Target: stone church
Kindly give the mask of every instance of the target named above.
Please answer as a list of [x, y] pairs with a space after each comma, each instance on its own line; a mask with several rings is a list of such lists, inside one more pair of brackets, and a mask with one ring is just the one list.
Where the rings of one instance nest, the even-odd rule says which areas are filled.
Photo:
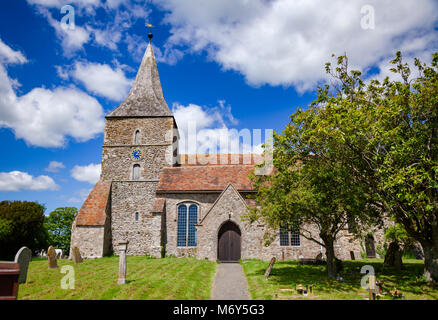
[[[280, 259], [314, 258], [323, 251], [322, 247], [289, 230], [270, 230], [262, 223], [250, 223], [243, 218], [252, 202], [248, 195], [256, 193], [248, 176], [262, 159], [261, 155], [218, 154], [214, 156], [216, 161], [200, 161], [197, 155], [180, 154], [178, 150], [179, 137], [177, 124], [164, 98], [151, 42], [152, 34], [131, 90], [125, 100], [115, 109], [106, 116], [100, 180], [95, 185], [82, 206], [72, 226], [71, 247], [77, 246], [84, 257], [95, 258], [113, 253], [118, 255], [118, 242], [129, 240], [127, 255], [147, 255], [155, 257], [172, 256], [180, 257], [191, 256], [201, 259], [228, 261], [252, 258], [267, 260], [273, 257]], [[346, 229], [336, 241], [335, 251], [339, 259], [359, 258], [365, 253], [369, 256], [376, 256], [374, 242], [383, 240], [381, 231], [374, 234], [375, 239], [367, 239], [368, 245], [364, 247], [364, 241], [354, 240], [352, 235]], [[272, 240], [267, 243], [266, 234], [271, 234]]]

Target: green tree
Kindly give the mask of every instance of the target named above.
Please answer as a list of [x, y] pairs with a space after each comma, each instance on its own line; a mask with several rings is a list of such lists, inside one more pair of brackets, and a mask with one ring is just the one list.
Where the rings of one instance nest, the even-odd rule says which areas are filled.
[[47, 233], [43, 226], [45, 207], [37, 202], [19, 201], [0, 201], [0, 259], [7, 260], [12, 260], [19, 249], [23, 246], [28, 246], [33, 252], [47, 247]]
[[272, 228], [277, 228], [286, 224], [299, 232], [301, 236], [322, 246], [326, 249], [327, 270], [329, 277], [335, 277], [337, 273], [339, 264], [335, 255], [334, 246], [336, 239], [341, 231], [347, 228], [359, 235], [363, 231], [372, 223], [377, 224], [381, 222], [380, 216], [375, 207], [369, 205], [369, 195], [361, 184], [357, 184], [355, 180], [341, 163], [329, 160], [339, 153], [336, 145], [321, 144], [319, 139], [325, 139], [322, 132], [315, 140], [314, 131], [309, 131], [308, 124], [315, 120], [312, 110], [306, 111], [299, 110], [291, 116], [291, 120], [281, 135], [275, 132], [274, 137], [273, 164], [275, 169], [271, 175], [253, 175], [252, 178], [258, 191], [255, 197], [258, 205], [249, 212], [250, 219], [254, 221], [262, 218]]
[[49, 234], [49, 238], [50, 244], [57, 248], [62, 249], [64, 253], [68, 253], [70, 248], [70, 243], [72, 223], [77, 213], [77, 207], [60, 207], [51, 212], [45, 219], [44, 225], [47, 230]]
[[438, 53], [432, 54], [432, 61], [429, 66], [415, 59], [416, 78], [411, 78], [411, 69], [402, 59], [402, 54], [398, 51], [391, 63], [394, 67], [390, 69], [399, 80], [384, 79], [382, 83], [375, 80], [366, 86], [359, 71], [348, 72], [348, 59], [344, 56], [338, 58], [338, 66], [333, 70], [328, 63], [326, 69], [339, 83], [334, 94], [326, 87], [320, 90], [318, 98], [314, 103], [321, 106], [322, 111], [318, 118], [323, 119], [323, 125], [329, 140], [344, 150], [335, 160], [341, 162], [360, 183], [367, 187], [372, 195], [372, 203], [390, 215], [398, 223], [402, 224], [408, 235], [420, 243], [425, 254], [425, 277], [430, 281], [438, 281], [438, 130]]
[[[291, 146], [274, 152], [274, 167], [284, 162], [289, 166], [294, 166], [296, 150], [303, 150], [303, 160], [311, 156], [325, 160], [322, 169], [324, 173], [327, 166], [340, 167], [369, 201], [367, 208], [373, 207], [403, 225], [408, 235], [420, 243], [425, 254], [425, 277], [430, 281], [438, 281], [438, 127], [438, 53], [433, 54], [431, 64], [427, 65], [415, 59], [416, 78], [411, 78], [411, 69], [402, 59], [401, 53], [397, 52], [396, 57], [391, 62], [395, 80], [388, 77], [381, 82], [372, 79], [367, 85], [362, 79], [360, 71], [349, 71], [347, 56], [338, 56], [337, 65], [334, 69], [330, 63], [326, 63], [326, 70], [333, 78], [333, 83], [318, 89], [318, 97], [305, 111], [300, 110], [292, 116], [290, 125], [286, 128], [284, 140]], [[297, 129], [300, 133], [301, 140], [291, 138]]]

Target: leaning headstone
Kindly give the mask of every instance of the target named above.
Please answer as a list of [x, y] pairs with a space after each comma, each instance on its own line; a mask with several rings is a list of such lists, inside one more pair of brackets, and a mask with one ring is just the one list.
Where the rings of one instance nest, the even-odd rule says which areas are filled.
[[22, 247], [17, 253], [15, 256], [14, 262], [19, 264], [20, 266], [20, 272], [18, 280], [19, 284], [26, 283], [28, 267], [30, 262], [32, 259], [32, 253], [30, 249], [26, 247]]
[[72, 259], [75, 264], [81, 263], [83, 260], [82, 258], [78, 247], [73, 247], [72, 252]]
[[268, 280], [268, 278], [273, 267], [276, 261], [276, 259], [274, 256], [271, 260], [267, 270], [266, 271], [264, 277], [265, 275], [266, 280]]
[[48, 249], [47, 253], [48, 261], [49, 268], [53, 269], [58, 267], [57, 262], [56, 256], [56, 252], [53, 246], [50, 246]]
[[119, 242], [118, 247], [119, 245], [119, 271], [118, 284], [125, 284], [126, 282], [126, 273], [127, 269], [126, 264], [126, 253], [128, 242], [129, 241], [125, 241], [123, 242]]

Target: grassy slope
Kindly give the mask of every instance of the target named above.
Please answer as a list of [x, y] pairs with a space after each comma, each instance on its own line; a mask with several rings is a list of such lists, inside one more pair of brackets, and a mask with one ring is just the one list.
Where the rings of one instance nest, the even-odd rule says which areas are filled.
[[[48, 260], [34, 259], [30, 264], [28, 272], [27, 283], [20, 285], [18, 299], [89, 299], [93, 300], [110, 299], [167, 299], [171, 300], [180, 299], [198, 300], [210, 298], [210, 293], [217, 264], [208, 261], [183, 258], [152, 259], [145, 257], [127, 256], [127, 283], [123, 285], [117, 285], [118, 271], [118, 257], [107, 257], [99, 259], [87, 260], [80, 264], [76, 265], [72, 262], [67, 260], [58, 260], [58, 269], [48, 269]], [[61, 273], [61, 268], [64, 264], [74, 266], [75, 276], [75, 289], [61, 289], [61, 279], [66, 275]]]
[[[405, 269], [399, 272], [391, 268], [382, 268], [383, 260], [375, 259], [366, 259], [353, 261], [344, 261], [343, 281], [329, 280], [324, 266], [299, 265], [297, 261], [280, 261], [275, 264], [267, 281], [265, 280], [264, 275], [269, 263], [257, 260], [248, 260], [241, 262], [248, 280], [249, 289], [252, 299], [332, 299], [357, 299], [362, 300], [368, 297], [368, 292], [361, 288], [360, 282], [363, 275], [359, 272], [363, 265], [369, 264], [374, 266], [377, 278], [384, 281], [384, 291], [394, 290], [395, 287], [403, 293], [406, 299], [438, 299], [438, 288], [429, 287], [421, 280], [424, 267], [422, 260], [404, 260]], [[305, 296], [296, 294], [292, 291], [279, 291], [284, 288], [293, 289], [295, 284], [313, 285], [313, 295]]]

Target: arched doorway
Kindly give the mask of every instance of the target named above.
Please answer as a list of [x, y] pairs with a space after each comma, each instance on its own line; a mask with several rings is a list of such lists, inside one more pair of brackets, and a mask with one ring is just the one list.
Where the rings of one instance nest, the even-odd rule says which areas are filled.
[[376, 256], [375, 244], [374, 237], [370, 234], [366, 236], [365, 240], [365, 244], [366, 254], [368, 258], [375, 258]]
[[239, 228], [236, 224], [231, 221], [228, 221], [222, 225], [218, 233], [218, 260], [222, 262], [236, 262], [240, 260], [241, 254], [241, 233]]

